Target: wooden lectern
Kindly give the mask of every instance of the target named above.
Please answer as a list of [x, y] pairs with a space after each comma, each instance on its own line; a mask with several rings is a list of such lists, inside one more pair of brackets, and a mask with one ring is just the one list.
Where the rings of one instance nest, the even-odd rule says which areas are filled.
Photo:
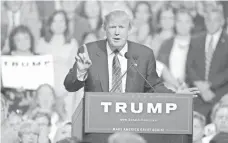
[[[180, 141], [173, 141], [176, 143], [190, 143], [189, 136], [191, 137], [192, 133], [192, 114], [193, 112], [192, 101], [193, 96], [191, 95], [178, 94], [162, 93], [120, 93], [90, 92], [86, 92], [84, 97], [81, 101], [79, 105], [73, 115], [72, 120], [72, 136], [75, 136], [80, 139], [85, 139], [89, 135], [100, 135], [105, 136], [106, 140], [110, 134], [116, 132], [124, 131], [133, 132], [139, 133], [141, 135], [150, 143], [154, 142], [159, 143], [159, 141], [166, 143], [172, 143], [172, 140], [179, 138]], [[105, 143], [105, 141], [101, 141], [98, 143]]]

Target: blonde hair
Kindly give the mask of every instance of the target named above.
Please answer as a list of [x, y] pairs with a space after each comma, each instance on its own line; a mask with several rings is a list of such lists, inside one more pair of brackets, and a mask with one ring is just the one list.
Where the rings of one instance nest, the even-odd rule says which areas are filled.
[[212, 110], [211, 117], [211, 121], [213, 122], [219, 109], [225, 108], [228, 109], [228, 104], [226, 104], [222, 102], [217, 102], [219, 103], [215, 104]]
[[125, 142], [129, 143], [127, 142], [132, 143], [146, 143], [146, 140], [142, 137], [139, 135], [135, 133], [129, 132], [117, 132], [109, 136], [108, 141], [108, 143], [127, 143]]
[[104, 21], [103, 26], [104, 30], [106, 30], [107, 25], [110, 21], [111, 19], [115, 17], [115, 18], [119, 17], [117, 18], [124, 18], [122, 17], [127, 18], [125, 19], [129, 21], [129, 29], [133, 28], [132, 27], [132, 21], [130, 17], [125, 11], [121, 10], [115, 10], [109, 13], [104, 17]]
[[193, 114], [193, 120], [194, 118], [198, 119], [203, 127], [206, 125], [206, 119], [204, 115], [203, 115], [198, 112], [194, 111]]

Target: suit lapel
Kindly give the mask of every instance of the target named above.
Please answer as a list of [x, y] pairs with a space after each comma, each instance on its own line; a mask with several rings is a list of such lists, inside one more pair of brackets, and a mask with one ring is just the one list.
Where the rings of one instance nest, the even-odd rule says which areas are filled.
[[107, 52], [106, 47], [106, 40], [104, 40], [99, 43], [98, 42], [98, 46], [97, 48], [99, 49], [96, 54], [96, 57], [98, 62], [96, 66], [98, 71], [99, 78], [101, 83], [101, 86], [103, 90], [103, 92], [108, 92], [109, 90], [109, 78], [108, 73], [109, 75], [108, 66]]
[[[135, 87], [136, 80], [137, 74], [136, 75], [137, 71], [134, 69], [133, 65], [128, 71], [127, 74], [126, 83], [126, 87], [125, 92], [132, 92], [136, 91], [137, 87]], [[131, 42], [128, 41], [128, 51], [129, 55], [134, 55], [134, 48]], [[134, 62], [132, 58], [130, 58], [127, 62], [127, 67], [129, 68]]]
[[226, 48], [224, 34], [226, 33], [222, 32], [220, 37], [216, 46], [216, 48], [213, 55], [211, 62], [211, 64], [209, 76], [211, 72], [213, 72], [212, 70], [217, 68], [215, 68], [217, 65], [216, 61], [217, 62], [221, 62], [219, 61], [221, 60], [217, 60], [217, 57], [220, 59], [222, 54], [224, 53], [224, 49], [225, 51], [227, 47]]

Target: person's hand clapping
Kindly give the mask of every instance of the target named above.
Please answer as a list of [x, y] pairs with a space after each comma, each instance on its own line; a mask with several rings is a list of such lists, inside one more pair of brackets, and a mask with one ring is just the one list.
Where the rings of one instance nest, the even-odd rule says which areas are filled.
[[92, 64], [92, 62], [89, 57], [89, 55], [87, 49], [88, 48], [83, 47], [84, 51], [83, 53], [79, 53], [78, 56], [77, 54], [75, 58], [77, 62], [77, 66], [78, 70], [82, 72], [86, 72]]

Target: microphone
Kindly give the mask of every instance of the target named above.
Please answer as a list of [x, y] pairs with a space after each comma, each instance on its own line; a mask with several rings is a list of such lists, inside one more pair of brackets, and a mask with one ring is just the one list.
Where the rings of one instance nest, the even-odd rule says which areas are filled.
[[[156, 91], [155, 89], [149, 82], [138, 69], [137, 66], [137, 62], [136, 61], [138, 60], [138, 56], [137, 55], [133, 55], [132, 58], [134, 62], [132, 63], [131, 61], [131, 66], [132, 64], [135, 70], [136, 68], [136, 70], [144, 80], [144, 81], [150, 86], [151, 90], [152, 88], [155, 93]], [[131, 57], [127, 51], [125, 54], [125, 58], [129, 60], [130, 58], [131, 60]]]

